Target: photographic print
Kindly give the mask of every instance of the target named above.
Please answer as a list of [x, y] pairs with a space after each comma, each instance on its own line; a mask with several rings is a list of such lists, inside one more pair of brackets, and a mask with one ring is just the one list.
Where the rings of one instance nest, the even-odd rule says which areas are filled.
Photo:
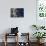
[[24, 8], [11, 8], [11, 17], [24, 17]]

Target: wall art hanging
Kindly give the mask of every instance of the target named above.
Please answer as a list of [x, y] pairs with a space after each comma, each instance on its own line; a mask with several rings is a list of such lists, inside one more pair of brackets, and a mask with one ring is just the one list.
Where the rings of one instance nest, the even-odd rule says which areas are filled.
[[11, 11], [11, 17], [24, 17], [24, 8], [11, 8], [10, 13]]

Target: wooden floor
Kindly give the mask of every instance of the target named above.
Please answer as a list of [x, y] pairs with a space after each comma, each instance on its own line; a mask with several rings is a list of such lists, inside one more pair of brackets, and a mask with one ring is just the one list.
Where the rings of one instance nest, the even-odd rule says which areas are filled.
[[[37, 46], [37, 43], [32, 43], [34, 42], [30, 43], [30, 46]], [[15, 43], [11, 43], [13, 42], [7, 44], [9, 45], [6, 46], [15, 46]], [[2, 44], [0, 41], [0, 46], [4, 46], [4, 45], [3, 41]], [[42, 44], [44, 45], [40, 45], [42, 46], [46, 46], [46, 43]], [[25, 45], [24, 44], [24, 46], [25, 46]]]

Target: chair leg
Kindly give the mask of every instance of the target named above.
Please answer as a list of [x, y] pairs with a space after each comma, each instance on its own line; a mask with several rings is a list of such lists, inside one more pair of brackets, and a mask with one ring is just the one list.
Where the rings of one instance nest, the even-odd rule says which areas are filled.
[[5, 46], [7, 46], [7, 34], [5, 34], [5, 40], [4, 43], [5, 41]]
[[7, 46], [7, 42], [5, 40], [5, 46]]
[[17, 46], [18, 46], [18, 33], [17, 35]]

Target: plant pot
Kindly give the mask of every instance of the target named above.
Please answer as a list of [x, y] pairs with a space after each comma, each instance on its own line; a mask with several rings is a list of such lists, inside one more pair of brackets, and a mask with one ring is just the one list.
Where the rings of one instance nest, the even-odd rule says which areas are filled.
[[39, 39], [36, 41], [40, 44], [43, 43], [45, 39]]
[[37, 43], [40, 43], [40, 39], [37, 39]]

